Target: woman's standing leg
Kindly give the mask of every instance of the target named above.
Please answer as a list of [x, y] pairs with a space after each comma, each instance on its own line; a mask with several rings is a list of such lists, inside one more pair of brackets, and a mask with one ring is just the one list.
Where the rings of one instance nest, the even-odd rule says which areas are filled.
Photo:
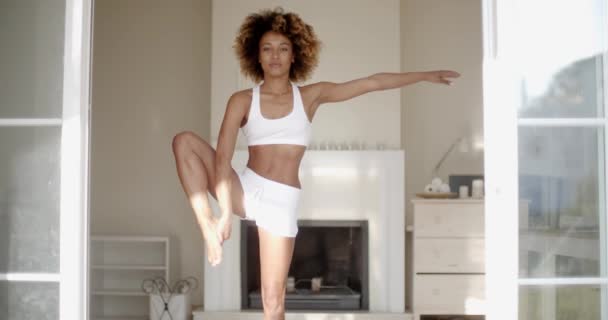
[[260, 227], [258, 227], [259, 240], [260, 244], [260, 255], [261, 271], [262, 297], [264, 312], [264, 320], [283, 320], [285, 317], [285, 296], [286, 282], [295, 244], [295, 238], [285, 237], [274, 235]]
[[[173, 137], [173, 148], [179, 179], [193, 209], [206, 243], [208, 259], [212, 265], [217, 265], [221, 260], [222, 249], [217, 232], [216, 226], [217, 220], [214, 216], [208, 200], [207, 191], [216, 199], [215, 158], [215, 150], [204, 140], [192, 132], [183, 132]], [[243, 205], [243, 190], [236, 172], [232, 169], [232, 187], [233, 209], [236, 215], [245, 216]]]

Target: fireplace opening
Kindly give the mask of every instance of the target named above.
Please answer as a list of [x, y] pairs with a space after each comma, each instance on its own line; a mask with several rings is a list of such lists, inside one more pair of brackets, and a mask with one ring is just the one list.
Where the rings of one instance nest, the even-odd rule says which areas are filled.
[[[298, 220], [299, 231], [296, 238], [294, 252], [288, 275], [293, 281], [293, 287], [288, 284], [285, 301], [286, 310], [369, 310], [368, 269], [368, 221], [355, 221]], [[252, 221], [242, 221], [241, 228], [241, 309], [262, 309], [259, 252], [259, 242], [257, 228]]]

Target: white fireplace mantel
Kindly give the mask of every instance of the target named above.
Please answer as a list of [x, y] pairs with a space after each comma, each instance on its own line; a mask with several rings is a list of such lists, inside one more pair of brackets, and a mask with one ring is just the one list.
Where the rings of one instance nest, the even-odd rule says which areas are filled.
[[[301, 162], [300, 177], [302, 188], [302, 193], [298, 219], [331, 220], [367, 220], [369, 231], [369, 310], [364, 317], [383, 314], [401, 315], [402, 320], [405, 313], [405, 288], [404, 255], [405, 251], [404, 164], [404, 150], [316, 151], [308, 151]], [[216, 315], [226, 316], [226, 312], [233, 313], [241, 311], [240, 234], [240, 221], [235, 218], [230, 239], [224, 244], [223, 261], [218, 267], [212, 267], [205, 261], [204, 266], [204, 309], [194, 311], [194, 319], [212, 319]], [[236, 151], [233, 160], [233, 165], [238, 172], [245, 167], [248, 155], [246, 151]], [[243, 316], [252, 312], [241, 312]], [[212, 204], [217, 210], [217, 203]]]

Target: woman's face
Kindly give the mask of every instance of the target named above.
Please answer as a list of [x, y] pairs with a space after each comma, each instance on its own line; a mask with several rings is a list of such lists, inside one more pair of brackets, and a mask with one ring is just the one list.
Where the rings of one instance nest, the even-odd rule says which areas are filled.
[[294, 61], [293, 49], [291, 41], [287, 37], [280, 33], [272, 31], [269, 31], [264, 34], [260, 40], [259, 47], [259, 61], [264, 72], [265, 76], [271, 75], [272, 76], [282, 76], [286, 74], [289, 75], [291, 65]]

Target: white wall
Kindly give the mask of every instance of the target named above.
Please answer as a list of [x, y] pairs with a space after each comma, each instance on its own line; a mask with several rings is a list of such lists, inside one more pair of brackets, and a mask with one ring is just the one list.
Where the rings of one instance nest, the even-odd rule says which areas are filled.
[[[383, 0], [380, 6], [376, 0], [336, 0], [282, 1], [260, 0], [243, 1], [235, 0], [221, 0], [213, 2], [211, 138], [216, 141], [228, 97], [240, 87], [238, 63], [232, 45], [240, 24], [249, 13], [257, 12], [261, 9], [281, 6], [287, 11], [294, 11], [309, 24], [313, 27], [323, 44], [318, 68], [308, 83], [322, 80], [339, 82], [365, 76], [378, 72], [400, 72], [399, 9], [399, 0]], [[323, 106], [316, 114], [313, 123], [313, 144], [324, 142], [364, 142], [369, 146], [376, 146], [377, 142], [385, 143], [389, 148], [401, 148], [400, 123], [400, 94], [398, 90], [384, 92], [370, 94], [347, 102]], [[241, 134], [238, 143], [238, 148], [244, 148], [245, 142]]]
[[[473, 144], [483, 144], [482, 73], [482, 33], [481, 0], [402, 0], [401, 5], [401, 25], [402, 71], [408, 71], [452, 68], [463, 75], [450, 87], [444, 87], [428, 84], [420, 84], [402, 89], [402, 141], [406, 157], [406, 202], [407, 220], [411, 225], [412, 209], [410, 202], [415, 193], [422, 191], [425, 185], [431, 181], [433, 168], [455, 139], [464, 134], [469, 136], [470, 151], [465, 153], [455, 149], [445, 161], [438, 175], [446, 181], [449, 174], [483, 174], [483, 150], [475, 150]], [[411, 255], [406, 254], [407, 267], [411, 267]], [[412, 244], [408, 237], [405, 244]]]
[[[96, 0], [95, 11], [93, 73], [91, 184], [91, 228], [93, 234], [142, 235], [167, 235], [171, 237], [171, 280], [192, 275], [201, 280], [203, 275], [204, 247], [196, 222], [177, 178], [171, 147], [172, 138], [177, 132], [189, 129], [208, 139], [209, 127], [210, 49], [210, 24], [211, 10], [210, 1], [198, 0], [174, 0], [170, 2], [162, 0]], [[201, 289], [193, 294], [193, 303], [202, 304]]]
[[[403, 146], [406, 150], [409, 169], [406, 175], [410, 193], [419, 192], [430, 181], [433, 167], [456, 138], [466, 133], [470, 138], [471, 145], [483, 143], [482, 115], [482, 57], [481, 0], [461, 0], [457, 1], [435, 0], [404, 0], [401, 7], [402, 35], [402, 67], [403, 71], [443, 69], [449, 68], [460, 72], [462, 76], [450, 87], [423, 83], [402, 89], [403, 114], [402, 121]], [[470, 152], [465, 153], [455, 150], [445, 162], [439, 173], [445, 180], [450, 173], [481, 173], [483, 169], [483, 153], [471, 146]]]

